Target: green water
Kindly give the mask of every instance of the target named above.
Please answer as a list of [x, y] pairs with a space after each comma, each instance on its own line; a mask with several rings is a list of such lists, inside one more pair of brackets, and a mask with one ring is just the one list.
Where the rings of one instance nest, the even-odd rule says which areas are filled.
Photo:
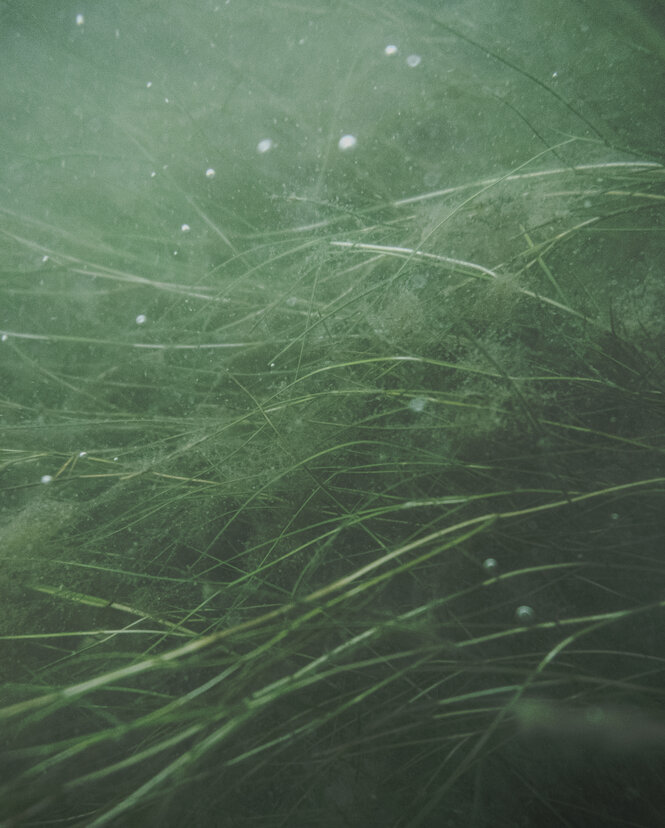
[[660, 826], [665, 719], [662, 675], [665, 289], [663, 285], [665, 10], [659, 2], [264, 2], [40, 2], [0, 3], [0, 486], [0, 818], [4, 825], [305, 826]]

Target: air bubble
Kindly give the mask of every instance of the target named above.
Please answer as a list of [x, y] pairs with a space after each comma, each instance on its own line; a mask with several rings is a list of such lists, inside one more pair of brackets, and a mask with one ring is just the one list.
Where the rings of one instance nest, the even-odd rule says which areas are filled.
[[406, 58], [406, 62], [409, 67], [414, 68], [418, 66], [421, 62], [421, 56], [416, 54], [411, 54]]
[[47, 484], [52, 483], [53, 479], [52, 475], [44, 475], [40, 478], [40, 482], [43, 484]]
[[532, 607], [525, 605], [520, 605], [515, 611], [515, 620], [520, 623], [525, 624], [532, 624], [535, 620], [535, 612]]
[[387, 56], [392, 56], [398, 54], [398, 48], [395, 44], [390, 44], [385, 47], [384, 52]]
[[345, 151], [351, 149], [355, 147], [357, 143], [357, 138], [353, 135], [349, 134], [345, 134], [339, 139], [338, 146], [340, 150]]
[[274, 142], [269, 138], [265, 138], [260, 141], [257, 145], [257, 153], [263, 154], [271, 150], [274, 146]]
[[141, 314], [137, 315], [135, 320], [137, 325], [144, 325], [147, 320], [147, 316], [144, 314]]
[[216, 176], [216, 172], [214, 168], [208, 168], [205, 173], [206, 178], [210, 180], [214, 179]]

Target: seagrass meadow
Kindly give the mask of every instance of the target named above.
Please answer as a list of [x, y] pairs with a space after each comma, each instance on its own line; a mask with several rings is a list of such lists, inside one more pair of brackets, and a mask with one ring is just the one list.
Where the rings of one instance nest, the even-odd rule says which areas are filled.
[[0, 3], [0, 824], [4, 826], [230, 826], [234, 828], [559, 828], [658, 828], [665, 810], [665, 181], [665, 8], [661, 2], [544, 0], [225, 2], [42, 2]]

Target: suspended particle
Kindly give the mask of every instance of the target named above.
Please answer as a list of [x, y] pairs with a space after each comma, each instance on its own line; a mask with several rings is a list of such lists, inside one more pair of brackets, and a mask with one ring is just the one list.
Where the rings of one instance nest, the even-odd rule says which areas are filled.
[[269, 138], [265, 138], [260, 141], [257, 145], [257, 152], [262, 155], [270, 150], [274, 147], [274, 142]]
[[427, 403], [426, 398], [422, 397], [414, 397], [409, 401], [408, 406], [409, 409], [417, 413], [419, 413], [423, 411]]
[[83, 14], [77, 14], [75, 19], [76, 25], [80, 27], [84, 25], [85, 22]]
[[516, 621], [525, 625], [533, 623], [535, 620], [535, 612], [532, 607], [525, 605], [520, 605], [515, 612], [515, 619]]
[[210, 180], [214, 179], [216, 176], [216, 172], [214, 168], [208, 168], [205, 173], [206, 178]]
[[398, 54], [398, 48], [395, 44], [390, 44], [385, 47], [384, 52], [387, 56], [392, 56]]
[[350, 134], [345, 134], [339, 139], [338, 146], [340, 150], [345, 151], [349, 150], [355, 147], [357, 143], [357, 138]]
[[180, 228], [182, 232], [186, 233], [190, 231], [191, 229], [190, 225], [183, 223]]
[[409, 67], [414, 68], [418, 66], [421, 62], [421, 56], [416, 54], [411, 54], [406, 58], [406, 62]]
[[52, 482], [54, 478], [50, 475], [44, 475], [40, 478], [40, 482], [43, 484], [48, 484]]
[[138, 314], [135, 320], [137, 325], [144, 325], [147, 320], [147, 316], [144, 314]]

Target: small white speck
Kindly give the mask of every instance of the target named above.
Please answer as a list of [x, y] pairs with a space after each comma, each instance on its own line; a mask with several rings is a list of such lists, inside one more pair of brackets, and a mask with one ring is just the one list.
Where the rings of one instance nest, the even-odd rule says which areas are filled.
[[78, 455], [81, 458], [86, 457], [88, 453], [86, 452], [88, 451], [80, 451]]
[[515, 617], [516, 621], [526, 624], [532, 623], [535, 619], [535, 612], [532, 607], [526, 605], [522, 605], [516, 608]]
[[148, 89], [152, 87], [152, 81], [148, 81], [146, 84], [146, 88], [148, 88]]
[[147, 316], [144, 314], [138, 314], [135, 320], [137, 325], [144, 325], [147, 320]]
[[52, 482], [54, 478], [50, 475], [43, 475], [40, 480], [42, 484], [48, 484]]
[[423, 411], [428, 401], [423, 397], [415, 397], [410, 400], [408, 404], [409, 409], [413, 411], [418, 413]]
[[189, 224], [183, 223], [180, 228], [182, 232], [187, 233], [191, 230], [191, 228]]
[[357, 143], [357, 138], [350, 134], [345, 134], [339, 139], [338, 146], [340, 150], [345, 151], [351, 149], [355, 147]]
[[390, 44], [385, 47], [384, 52], [387, 56], [392, 56], [398, 54], [398, 48], [396, 45]]
[[77, 26], [83, 26], [85, 22], [83, 14], [77, 14], [75, 20]]
[[413, 68], [418, 66], [421, 62], [421, 56], [416, 54], [411, 54], [406, 58], [406, 62], [409, 67]]
[[8, 335], [5, 333], [3, 333], [0, 339], [0, 341], [4, 342], [8, 341]]
[[267, 138], [260, 140], [257, 146], [257, 153], [264, 154], [270, 150], [274, 147], [274, 143], [271, 138]]
[[206, 177], [210, 180], [214, 179], [216, 175], [216, 172], [214, 168], [208, 168], [205, 173]]

